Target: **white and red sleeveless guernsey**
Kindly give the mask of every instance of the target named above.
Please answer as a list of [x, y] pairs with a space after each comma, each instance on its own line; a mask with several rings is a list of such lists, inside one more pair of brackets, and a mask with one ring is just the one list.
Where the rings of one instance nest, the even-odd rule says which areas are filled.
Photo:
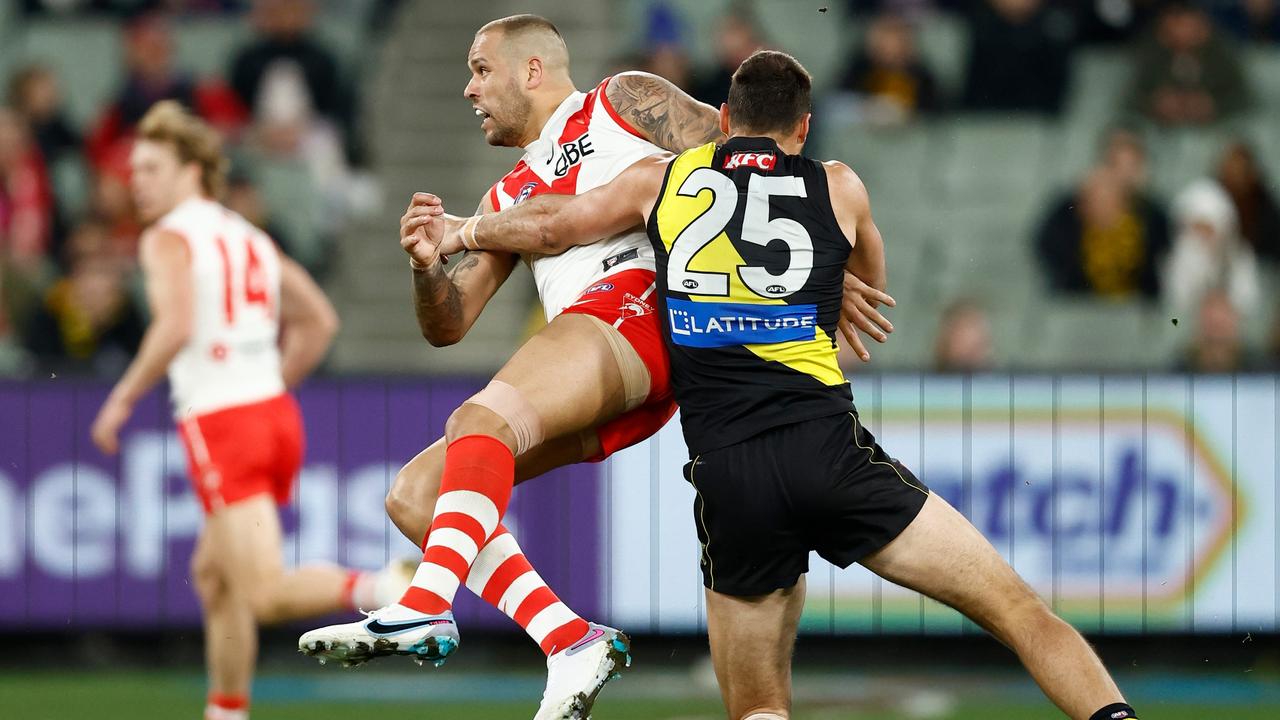
[[[538, 139], [525, 147], [525, 154], [512, 170], [490, 189], [490, 199], [496, 210], [506, 209], [530, 197], [544, 193], [579, 194], [606, 184], [639, 159], [664, 151], [646, 139], [619, 116], [606, 97], [606, 90], [611, 78], [606, 78], [590, 93], [575, 92], [565, 99], [546, 123]], [[591, 245], [575, 247], [559, 255], [527, 257], [548, 321], [558, 315], [585, 290], [613, 273], [639, 268], [654, 270], [654, 255], [645, 231], [639, 230], [618, 235]]]
[[280, 283], [280, 260], [271, 238], [240, 216], [211, 200], [196, 198], [182, 203], [158, 221], [155, 227], [184, 237], [191, 255], [191, 285], [194, 295], [194, 319], [190, 339], [170, 365], [168, 370], [175, 415], [182, 418], [261, 401], [285, 393], [278, 347]]

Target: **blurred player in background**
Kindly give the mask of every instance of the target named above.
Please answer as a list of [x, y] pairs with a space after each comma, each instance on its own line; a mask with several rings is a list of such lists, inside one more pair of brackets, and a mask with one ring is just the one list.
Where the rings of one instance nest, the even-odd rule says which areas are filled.
[[858, 561], [882, 577], [958, 609], [1013, 650], [1051, 700], [1073, 720], [1119, 720], [1136, 717], [1098, 658], [1077, 631], [1052, 612], [966, 519], [883, 450], [859, 420], [848, 384], [836, 363], [836, 334], [846, 270], [883, 289], [887, 279], [883, 246], [863, 183], [847, 165], [800, 156], [809, 132], [811, 77], [793, 57], [764, 50], [746, 59], [735, 73], [720, 123], [729, 141], [639, 161], [606, 185], [574, 197], [549, 195], [489, 217], [436, 217], [427, 226], [443, 253], [476, 246], [510, 252], [555, 252], [643, 226], [657, 256], [658, 298], [690, 462], [684, 476], [693, 487], [713, 663], [730, 717], [739, 720], [782, 720], [790, 716], [791, 656], [803, 607], [809, 556], [813, 551], [842, 568]]
[[[675, 412], [654, 302], [654, 256], [642, 230], [602, 237], [599, 244], [554, 256], [470, 251], [447, 273], [435, 246], [420, 228], [441, 210], [434, 195], [417, 194], [402, 219], [401, 242], [411, 259], [416, 313], [424, 336], [437, 347], [461, 341], [487, 303], [523, 257], [532, 269], [549, 324], [516, 352], [487, 388], [460, 407], [448, 420], [445, 439], [431, 446], [403, 468], [388, 499], [388, 513], [409, 539], [424, 543], [424, 561], [405, 597], [362, 622], [317, 629], [299, 639], [303, 652], [347, 661], [400, 653], [438, 661], [457, 648], [458, 636], [450, 607], [461, 582], [519, 623], [547, 654], [548, 680], [537, 718], [585, 718], [603, 685], [625, 666], [629, 640], [618, 630], [586, 622], [560, 601], [525, 558], [513, 537], [500, 524], [514, 483], [582, 460], [598, 461], [657, 432]], [[574, 194], [602, 185], [635, 161], [666, 149], [679, 151], [721, 138], [716, 112], [655, 75], [630, 72], [607, 78], [586, 94], [576, 90], [570, 77], [568, 49], [555, 26], [543, 18], [523, 14], [495, 21], [479, 29], [468, 58], [472, 78], [465, 88], [489, 145], [524, 148], [525, 156], [483, 198], [478, 212], [491, 213], [545, 193]]]
[[139, 246], [152, 318], [138, 354], [101, 409], [92, 426], [92, 440], [106, 454], [118, 452], [119, 434], [137, 402], [168, 372], [176, 422], [187, 453], [191, 478], [207, 517], [192, 559], [192, 577], [203, 608], [209, 683], [205, 720], [246, 720], [257, 649], [257, 626], [358, 607], [377, 607], [397, 598], [410, 581], [409, 569], [398, 563], [375, 574], [318, 563], [287, 571], [282, 566], [282, 533], [276, 505], [287, 503], [303, 457], [304, 431], [298, 406], [288, 390], [303, 380], [323, 358], [337, 329], [337, 316], [323, 293], [301, 267], [281, 254], [267, 235], [214, 200], [222, 191], [226, 164], [215, 132], [172, 100], [156, 104], [141, 121], [130, 161], [132, 193], [142, 221], [149, 224]]

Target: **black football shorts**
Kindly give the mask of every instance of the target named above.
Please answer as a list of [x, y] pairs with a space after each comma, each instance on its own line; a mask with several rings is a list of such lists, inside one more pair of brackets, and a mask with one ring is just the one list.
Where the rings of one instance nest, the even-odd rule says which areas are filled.
[[890, 543], [915, 519], [930, 492], [906, 467], [886, 454], [859, 421], [856, 411], [776, 427], [736, 444], [702, 454], [684, 466], [685, 479], [695, 488], [694, 517], [702, 549], [700, 563], [706, 588], [733, 596], [754, 596], [793, 586], [807, 569], [810, 550], [842, 569]]

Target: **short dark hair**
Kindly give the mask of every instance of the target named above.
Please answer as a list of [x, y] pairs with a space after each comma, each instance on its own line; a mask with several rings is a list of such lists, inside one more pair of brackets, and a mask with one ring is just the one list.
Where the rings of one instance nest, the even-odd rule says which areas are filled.
[[727, 103], [731, 124], [738, 128], [762, 133], [790, 131], [811, 109], [811, 75], [795, 58], [786, 53], [769, 50], [759, 50], [744, 60], [733, 75]]
[[531, 30], [548, 31], [563, 41], [563, 37], [554, 23], [544, 17], [532, 14], [517, 14], [492, 21], [484, 25], [477, 31], [477, 35], [488, 31], [499, 30], [511, 35], [518, 35]]

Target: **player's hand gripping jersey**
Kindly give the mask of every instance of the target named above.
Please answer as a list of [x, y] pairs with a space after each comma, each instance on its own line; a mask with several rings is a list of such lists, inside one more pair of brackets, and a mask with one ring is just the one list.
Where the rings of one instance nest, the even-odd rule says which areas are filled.
[[[605, 94], [611, 78], [607, 78], [589, 93], [575, 92], [565, 99], [545, 125], [539, 138], [525, 148], [525, 155], [506, 176], [490, 189], [490, 199], [495, 209], [502, 210], [533, 196], [545, 193], [576, 195], [606, 184], [639, 159], [664, 151], [648, 141], [617, 114]], [[632, 269], [654, 270], [653, 252], [642, 230], [621, 234], [594, 244], [571, 248], [559, 255], [527, 257], [548, 321], [560, 314], [584, 292], [609, 275]]]
[[671, 162], [648, 224], [664, 289], [664, 320], [670, 323], [668, 348], [687, 446], [693, 455], [738, 442], [772, 427], [851, 411], [853, 398], [837, 362], [836, 329], [841, 310], [843, 270], [852, 249], [832, 210], [825, 168], [815, 160], [783, 154], [771, 139], [738, 137], [720, 147], [710, 144], [684, 152]]

